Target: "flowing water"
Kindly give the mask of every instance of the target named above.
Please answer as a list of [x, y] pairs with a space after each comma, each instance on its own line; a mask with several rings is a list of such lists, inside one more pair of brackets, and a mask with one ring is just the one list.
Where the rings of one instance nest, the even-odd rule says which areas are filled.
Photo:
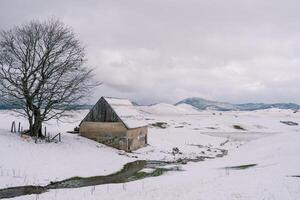
[[[159, 161], [139, 160], [135, 161], [125, 164], [121, 170], [115, 173], [108, 175], [103, 176], [81, 177], [74, 177], [60, 181], [55, 182], [51, 182], [45, 186], [39, 186], [30, 185], [14, 187], [0, 189], [0, 199], [7, 198], [11, 198], [26, 195], [36, 194], [40, 194], [48, 191], [53, 189], [76, 188], [115, 183], [124, 183], [146, 178], [151, 177], [159, 176], [169, 171], [180, 171], [180, 165], [185, 164], [189, 162], [196, 162], [203, 161], [206, 159], [216, 158], [214, 157], [197, 156], [196, 158], [188, 159], [179, 159], [173, 162]], [[222, 157], [228, 154], [226, 150], [218, 149], [222, 152], [219, 154], [215, 156], [217, 157]]]
[[[35, 194], [40, 194], [46, 192], [51, 189], [74, 188], [84, 187], [91, 186], [114, 183], [123, 183], [137, 180], [149, 177], [159, 176], [168, 171], [176, 171], [180, 170], [179, 166], [166, 168], [166, 166], [171, 164], [170, 162], [158, 161], [151, 161], [140, 160], [128, 163], [119, 171], [115, 173], [109, 175], [103, 176], [81, 177], [74, 177], [60, 181], [56, 182], [51, 182], [45, 186], [31, 186], [33, 185], [15, 187], [0, 189], [0, 199], [7, 198], [11, 198], [19, 196]], [[150, 172], [143, 171], [143, 169], [150, 169]]]

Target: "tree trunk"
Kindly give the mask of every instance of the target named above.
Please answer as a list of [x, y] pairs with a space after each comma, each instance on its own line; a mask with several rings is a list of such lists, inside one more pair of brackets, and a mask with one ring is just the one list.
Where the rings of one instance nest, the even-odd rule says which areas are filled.
[[32, 117], [28, 117], [29, 127], [29, 135], [32, 136], [33, 136], [33, 121]]
[[42, 132], [42, 122], [40, 121], [35, 121], [33, 125], [32, 135], [38, 137], [36, 138], [41, 138], [43, 137]]
[[32, 126], [31, 134], [37, 138], [41, 138], [43, 137], [42, 132], [42, 120], [40, 112], [40, 110], [38, 109], [33, 112], [34, 116], [34, 122]]

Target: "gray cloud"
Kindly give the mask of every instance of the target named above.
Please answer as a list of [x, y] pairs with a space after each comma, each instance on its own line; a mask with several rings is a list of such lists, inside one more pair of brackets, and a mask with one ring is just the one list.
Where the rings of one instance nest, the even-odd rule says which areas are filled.
[[60, 1], [56, 0], [0, 0], [0, 28], [6, 29], [33, 19], [44, 19], [54, 16], [59, 18], [74, 29], [78, 36], [87, 47], [87, 53], [89, 64], [96, 67], [97, 78], [105, 84], [98, 88], [93, 97], [95, 99], [102, 95], [128, 97], [136, 101], [147, 103], [162, 101], [173, 103], [186, 97], [197, 96], [217, 100], [237, 102], [293, 102], [300, 103], [300, 56], [300, 31], [299, 14], [300, 1], [258, 0], [229, 0], [225, 1], [211, 0], [191, 0], [187, 1], [173, 0], [87, 0], [83, 1], [75, 0]]

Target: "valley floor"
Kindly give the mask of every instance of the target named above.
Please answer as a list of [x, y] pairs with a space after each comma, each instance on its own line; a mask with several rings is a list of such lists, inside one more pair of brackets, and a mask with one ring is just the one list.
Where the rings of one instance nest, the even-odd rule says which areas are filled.
[[[19, 118], [12, 116], [10, 111], [0, 111], [1, 122], [0, 131], [0, 188], [27, 185], [45, 185], [52, 181], [61, 180], [75, 176], [80, 176], [84, 177], [109, 174], [118, 171], [124, 164], [136, 160], [157, 160], [170, 161], [182, 158], [194, 158], [201, 156], [215, 158], [180, 166], [182, 171], [172, 172], [159, 176], [122, 184], [112, 184], [72, 189], [51, 190], [41, 195], [30, 195], [13, 198], [16, 199], [112, 199], [188, 199], [218, 200], [227, 199], [267, 199], [274, 200], [289, 199], [294, 200], [299, 199], [300, 193], [300, 159], [300, 126], [289, 126], [279, 121], [287, 121], [300, 122], [300, 114], [289, 110], [279, 110], [275, 109], [247, 112], [225, 112], [205, 111], [199, 112], [188, 106], [174, 106], [162, 104], [149, 107], [139, 107], [140, 111], [144, 113], [148, 123], [153, 125], [149, 130], [149, 142], [148, 146], [132, 153], [126, 153], [81, 137], [77, 135], [65, 133], [67, 130], [71, 130], [77, 125], [88, 111], [82, 111], [75, 113], [73, 117], [63, 122], [47, 124], [47, 128], [53, 135], [59, 132], [63, 133], [62, 143], [48, 143], [40, 142], [36, 144], [30, 139], [9, 132], [11, 123], [14, 119], [18, 123]], [[180, 154], [172, 155], [172, 150], [175, 146], [180, 150]], [[220, 158], [221, 153], [228, 150], [228, 155]], [[164, 123], [163, 127], [157, 126], [157, 122]]]

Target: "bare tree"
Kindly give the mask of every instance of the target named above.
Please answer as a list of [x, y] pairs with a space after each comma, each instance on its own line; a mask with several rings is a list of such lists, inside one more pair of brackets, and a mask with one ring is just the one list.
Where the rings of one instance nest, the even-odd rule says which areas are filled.
[[58, 119], [63, 116], [69, 105], [77, 103], [88, 95], [92, 88], [97, 85], [93, 79], [93, 71], [84, 65], [86, 60], [84, 48], [81, 43], [75, 36], [74, 32], [60, 21], [52, 19], [43, 22], [37, 21], [32, 21], [21, 26], [17, 26], [7, 31], [2, 31], [0, 37], [0, 88], [1, 100], [12, 105], [17, 105], [20, 109], [16, 111], [27, 118], [29, 123], [29, 129], [28, 133], [33, 136], [42, 137], [42, 123], [51, 119]]

